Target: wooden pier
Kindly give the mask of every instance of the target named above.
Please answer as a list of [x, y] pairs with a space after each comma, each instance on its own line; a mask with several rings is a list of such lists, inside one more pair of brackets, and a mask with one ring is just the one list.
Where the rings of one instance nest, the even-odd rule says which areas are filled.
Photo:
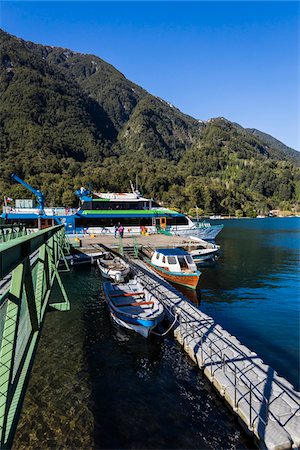
[[271, 450], [282, 450], [300, 447], [300, 395], [288, 381], [281, 377], [269, 366], [262, 361], [257, 354], [251, 351], [214, 321], [211, 317], [203, 313], [193, 305], [180, 293], [173, 287], [150, 269], [140, 260], [130, 261], [132, 268], [145, 288], [156, 294], [165, 307], [170, 321], [174, 321], [176, 315], [178, 320], [174, 329], [174, 336], [197, 365], [201, 368], [208, 379], [238, 417], [243, 426], [254, 438], [260, 448]]

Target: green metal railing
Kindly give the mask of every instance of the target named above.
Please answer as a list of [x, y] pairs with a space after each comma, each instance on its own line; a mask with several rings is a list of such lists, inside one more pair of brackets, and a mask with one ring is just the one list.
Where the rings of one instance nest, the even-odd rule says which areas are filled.
[[156, 230], [157, 234], [163, 234], [169, 236], [173, 235], [172, 234], [170, 230], [170, 228], [172, 227], [168, 226], [165, 228], [159, 227], [161, 226], [156, 226]]
[[61, 259], [65, 262], [65, 270], [69, 270], [65, 256], [68, 251], [68, 244], [65, 238], [64, 226], [60, 225], [37, 232], [27, 236], [16, 238], [8, 242], [0, 244], [0, 385], [0, 448], [10, 448], [23, 400], [29, 375], [48, 304], [50, 295], [55, 279], [60, 289], [63, 299], [61, 303], [51, 303], [50, 307], [63, 311], [70, 310], [70, 305], [58, 271], [58, 266]]
[[8, 242], [9, 241], [16, 238], [24, 236], [28, 234], [28, 231], [24, 226], [20, 225], [0, 225], [0, 243]]
[[133, 239], [133, 244], [134, 254], [135, 258], [138, 258], [139, 254], [139, 245], [136, 237], [131, 238]]
[[124, 256], [124, 251], [123, 240], [120, 236], [119, 238], [118, 247], [118, 253], [123, 256]]

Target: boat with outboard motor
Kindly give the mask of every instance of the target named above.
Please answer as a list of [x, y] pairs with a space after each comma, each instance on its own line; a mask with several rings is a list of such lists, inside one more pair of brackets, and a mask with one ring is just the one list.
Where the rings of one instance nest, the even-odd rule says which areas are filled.
[[186, 250], [190, 253], [195, 263], [199, 263], [212, 260], [215, 261], [218, 259], [220, 252], [220, 246], [214, 243], [205, 241], [194, 236], [191, 236], [191, 240], [189, 242], [184, 248]]
[[221, 232], [223, 228], [223, 224], [217, 225], [212, 225], [208, 222], [204, 221], [203, 222], [193, 223], [193, 227], [192, 227], [188, 229], [179, 229], [174, 231], [174, 234], [180, 236], [189, 237], [187, 236], [196, 237], [205, 240], [214, 241], [217, 235]]
[[114, 284], [110, 282], [105, 282], [103, 285], [104, 294], [112, 317], [115, 322], [124, 327], [135, 331], [145, 337], [148, 337], [151, 330], [157, 326], [164, 318], [164, 307], [151, 292], [147, 290], [135, 279], [134, 279], [125, 284]]
[[97, 258], [97, 264], [101, 273], [104, 278], [108, 278], [114, 281], [119, 282], [123, 282], [128, 274], [130, 273], [130, 268], [129, 264], [124, 259], [112, 252], [108, 251], [104, 253]]
[[192, 256], [186, 251], [180, 248], [168, 248], [166, 249], [156, 249], [152, 254], [151, 258], [149, 258], [149, 249], [148, 252], [148, 257], [144, 250], [141, 254], [146, 264], [147, 264], [155, 271], [165, 279], [172, 282], [192, 289], [196, 289], [198, 284], [201, 273], [197, 268]]

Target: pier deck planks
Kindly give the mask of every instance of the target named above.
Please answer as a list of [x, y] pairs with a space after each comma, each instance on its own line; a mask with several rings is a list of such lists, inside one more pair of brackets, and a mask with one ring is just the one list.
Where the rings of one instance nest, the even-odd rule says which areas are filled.
[[177, 312], [179, 319], [174, 332], [175, 337], [198, 366], [203, 369], [206, 376], [235, 413], [237, 414], [248, 431], [253, 434], [258, 442], [259, 447], [271, 450], [282, 450], [300, 447], [300, 395], [288, 381], [281, 377], [269, 366], [260, 359], [257, 354], [251, 351], [223, 328], [214, 322], [213, 318], [203, 313], [193, 305], [178, 291], [150, 269], [141, 261], [130, 262], [133, 269], [137, 274], [144, 286], [157, 295], [166, 308], [170, 319], [173, 320]]

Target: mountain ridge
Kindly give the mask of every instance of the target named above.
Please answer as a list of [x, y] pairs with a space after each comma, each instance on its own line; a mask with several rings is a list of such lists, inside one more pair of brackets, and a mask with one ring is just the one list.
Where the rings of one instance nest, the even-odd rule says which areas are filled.
[[[74, 202], [73, 189], [91, 180], [97, 190], [125, 190], [129, 180], [138, 172], [143, 181], [145, 194], [156, 196], [166, 204], [188, 211], [201, 202], [205, 211], [245, 214], [279, 205], [293, 207], [299, 200], [298, 175], [299, 154], [265, 133], [242, 127], [224, 118], [215, 118], [204, 121], [188, 116], [165, 100], [154, 96], [136, 84], [130, 81], [118, 70], [95, 55], [85, 55], [71, 50], [27, 42], [1, 31], [0, 90], [3, 99], [1, 107], [2, 120], [0, 124], [2, 131], [0, 162], [3, 178], [0, 182], [0, 192], [9, 195], [26, 195], [20, 186], [11, 188], [9, 181], [9, 172], [15, 171], [42, 187], [50, 202], [62, 202], [71, 206]], [[261, 180], [256, 183], [255, 163], [262, 166]], [[49, 176], [55, 191], [49, 188]], [[191, 168], [188, 154], [195, 164]]]

